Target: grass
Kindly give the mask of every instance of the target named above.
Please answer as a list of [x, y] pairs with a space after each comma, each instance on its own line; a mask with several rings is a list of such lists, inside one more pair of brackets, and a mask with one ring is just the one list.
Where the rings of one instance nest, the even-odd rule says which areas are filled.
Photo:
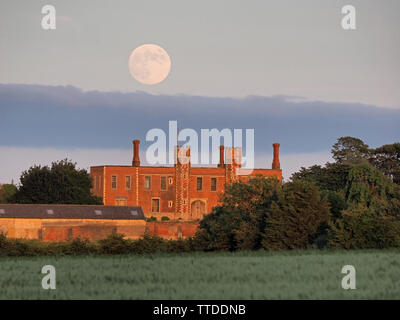
[[[392, 250], [333, 251], [254, 252], [169, 254], [141, 255], [55, 257], [0, 257], [0, 299], [400, 299], [400, 250]], [[41, 286], [42, 277], [41, 268], [46, 264], [54, 265], [57, 273], [57, 288], [53, 290], [43, 290]], [[348, 263], [356, 268], [356, 290], [343, 290], [341, 286], [342, 277], [341, 268]]]

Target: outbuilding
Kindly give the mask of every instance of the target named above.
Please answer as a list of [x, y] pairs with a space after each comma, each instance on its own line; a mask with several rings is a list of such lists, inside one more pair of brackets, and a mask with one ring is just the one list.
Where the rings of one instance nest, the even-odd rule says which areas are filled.
[[146, 221], [141, 206], [112, 206], [90, 205], [74, 205], [16, 204], [0, 204], [0, 232], [5, 233], [7, 237], [12, 238], [38, 239], [45, 241], [61, 241], [74, 239], [79, 237], [83, 239], [96, 240], [102, 239], [115, 232], [124, 234], [126, 238], [135, 239], [142, 237], [146, 229]]

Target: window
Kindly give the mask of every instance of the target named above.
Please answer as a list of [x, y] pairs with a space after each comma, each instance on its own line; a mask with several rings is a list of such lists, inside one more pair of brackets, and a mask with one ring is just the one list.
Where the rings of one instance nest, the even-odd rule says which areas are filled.
[[197, 177], [197, 191], [201, 191], [202, 189], [202, 177]]
[[169, 177], [169, 184], [172, 184], [173, 182], [173, 178], [171, 177]]
[[151, 176], [145, 176], [145, 189], [150, 189], [151, 187]]
[[217, 178], [211, 178], [211, 191], [216, 191], [217, 189]]
[[131, 176], [125, 176], [125, 188], [127, 189], [131, 189]]
[[94, 178], [94, 189], [97, 189], [98, 187], [98, 178], [96, 175]]
[[115, 202], [116, 205], [119, 206], [127, 206], [127, 199], [116, 199]]
[[172, 208], [173, 204], [173, 201], [168, 201], [168, 207], [171, 208]]
[[159, 204], [160, 200], [157, 198], [153, 198], [151, 201], [151, 211], [156, 213], [159, 212], [160, 212], [160, 208]]
[[167, 177], [163, 176], [161, 176], [161, 190], [167, 190]]
[[130, 211], [132, 216], [138, 216], [138, 214], [137, 210], [132, 210]]
[[112, 189], [116, 189], [117, 187], [117, 177], [116, 175], [112, 175], [111, 180], [111, 187]]

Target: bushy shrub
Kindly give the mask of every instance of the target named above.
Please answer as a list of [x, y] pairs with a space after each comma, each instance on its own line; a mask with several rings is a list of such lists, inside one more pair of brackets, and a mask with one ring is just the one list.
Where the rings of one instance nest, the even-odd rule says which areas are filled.
[[161, 221], [168, 221], [171, 219], [167, 216], [162, 216], [161, 219]]
[[15, 256], [36, 256], [45, 254], [46, 250], [45, 248], [45, 244], [38, 240], [13, 239], [8, 239], [4, 234], [0, 234], [0, 255]]
[[12, 183], [13, 184], [6, 184], [0, 185], [0, 203], [12, 203], [15, 195], [17, 191], [17, 187]]
[[157, 236], [151, 235], [145, 235], [141, 238], [132, 242], [131, 252], [138, 254], [157, 253], [169, 253], [173, 252], [177, 253], [182, 252], [189, 252], [193, 251], [200, 250], [200, 248], [194, 244], [194, 242], [192, 238], [173, 240], [169, 240], [161, 238]]
[[383, 211], [387, 201], [387, 193], [389, 186], [390, 188], [391, 181], [378, 170], [374, 168], [368, 163], [363, 163], [353, 167], [350, 171], [348, 177], [345, 189], [344, 191], [347, 202], [351, 205], [360, 205], [366, 208], [370, 208]]
[[384, 248], [400, 247], [400, 221], [393, 216], [377, 215], [373, 209], [360, 205], [347, 210], [342, 211], [342, 218], [331, 224], [332, 232], [331, 246], [336, 248], [353, 249]]
[[[81, 255], [94, 254], [99, 252], [99, 249], [97, 245], [96, 247], [96, 243], [91, 242], [87, 239], [82, 239], [78, 237], [72, 240], [65, 242], [59, 242], [58, 244], [59, 250], [61, 254], [68, 255]], [[51, 248], [52, 244], [50, 242], [49, 244], [49, 248]]]
[[299, 171], [292, 174], [291, 179], [293, 181], [298, 180], [312, 182], [321, 190], [327, 190], [331, 191], [340, 192], [345, 188], [347, 181], [348, 175], [352, 167], [350, 165], [341, 163], [328, 163], [323, 167], [319, 165], [314, 165], [308, 168], [302, 167]]
[[133, 250], [135, 253], [142, 254], [147, 253], [164, 252], [166, 251], [166, 247], [165, 240], [157, 236], [145, 234], [144, 237], [141, 238], [133, 242]]
[[238, 209], [224, 206], [218, 206], [213, 208], [212, 214], [207, 215], [200, 221], [199, 230], [195, 236], [195, 238], [199, 245], [207, 251], [220, 250], [227, 250], [232, 251], [237, 249], [238, 245], [236, 237], [237, 231], [244, 223], [243, 223], [246, 218], [242, 211]]
[[348, 249], [377, 248], [384, 248], [400, 246], [400, 196], [399, 187], [392, 182], [379, 171], [367, 163], [363, 163], [354, 166], [349, 173], [348, 179], [344, 192], [348, 208], [342, 210], [340, 219], [331, 222], [331, 246]]
[[92, 195], [90, 190], [93, 186], [92, 179], [89, 174], [85, 169], [78, 169], [75, 163], [65, 158], [64, 160], [53, 162], [50, 167], [37, 165], [31, 167], [22, 173], [20, 179], [20, 186], [10, 201], [17, 203], [42, 204], [102, 204], [102, 199], [96, 196]]
[[275, 179], [269, 179], [262, 177], [255, 177], [246, 182], [237, 182], [227, 186], [224, 194], [221, 198], [222, 205], [213, 208], [211, 214], [207, 215], [200, 221], [199, 230], [195, 238], [199, 246], [207, 250], [253, 250], [261, 248], [261, 244], [265, 227], [265, 219], [266, 209], [270, 206], [271, 202], [276, 196], [277, 191], [280, 187], [279, 181]]
[[387, 210], [387, 214], [396, 218], [400, 219], [400, 186], [396, 184], [392, 183], [390, 188], [388, 188], [387, 193], [387, 207], [386, 205]]
[[125, 254], [130, 253], [131, 240], [124, 239], [124, 234], [113, 233], [110, 235], [106, 238], [98, 241], [100, 254], [101, 253], [106, 254]]
[[295, 249], [303, 249], [309, 247], [318, 238], [325, 234], [325, 229], [330, 218], [329, 204], [325, 197], [322, 197], [318, 188], [312, 183], [305, 181], [296, 180], [296, 181], [285, 184], [279, 193], [277, 199], [272, 201], [271, 205], [267, 210], [266, 221], [266, 225], [263, 242], [263, 247], [268, 250]]
[[5, 250], [6, 250], [8, 243], [8, 241], [5, 233], [1, 232], [0, 233], [0, 254]]
[[334, 220], [341, 218], [342, 216], [341, 212], [347, 209], [348, 205], [344, 196], [342, 192], [331, 191], [329, 190], [326, 190], [322, 191], [322, 196], [326, 197], [330, 207], [331, 215]]
[[7, 256], [41, 256], [48, 255], [52, 256], [71, 255], [106, 254], [138, 254], [180, 252], [189, 252], [203, 249], [192, 238], [175, 240], [167, 240], [156, 236], [148, 235], [136, 240], [125, 239], [123, 234], [113, 233], [106, 238], [98, 241], [90, 241], [86, 239], [77, 238], [69, 241], [55, 242], [44, 242], [37, 240], [15, 239], [8, 239], [5, 235], [0, 233], [0, 255]]

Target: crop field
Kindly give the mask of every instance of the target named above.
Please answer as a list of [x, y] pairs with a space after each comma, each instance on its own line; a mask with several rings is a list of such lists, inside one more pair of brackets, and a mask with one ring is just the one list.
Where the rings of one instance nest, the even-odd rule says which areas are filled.
[[[0, 257], [0, 299], [400, 299], [400, 250], [369, 250], [367, 251], [308, 251], [272, 252], [208, 253], [136, 255], [56, 257]], [[54, 265], [56, 272], [56, 290], [43, 290], [41, 283], [44, 276], [41, 272], [43, 265]], [[356, 270], [356, 290], [344, 290], [341, 285], [342, 279], [345, 275], [341, 272], [343, 265], [353, 265]]]

